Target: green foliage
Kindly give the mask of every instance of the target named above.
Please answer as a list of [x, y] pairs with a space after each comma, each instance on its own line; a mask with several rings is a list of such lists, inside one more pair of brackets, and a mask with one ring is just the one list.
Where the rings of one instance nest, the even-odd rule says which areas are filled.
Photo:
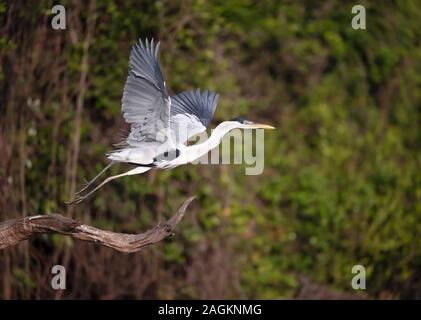
[[[137, 39], [154, 36], [162, 41], [160, 57], [167, 84], [174, 92], [199, 87], [217, 90], [221, 96], [214, 123], [240, 114], [275, 125], [277, 130], [265, 133], [265, 170], [261, 176], [244, 176], [244, 166], [190, 166], [143, 176], [118, 180], [104, 188], [85, 204], [91, 212], [92, 223], [109, 229], [135, 232], [165, 218], [190, 194], [197, 195], [196, 206], [180, 225], [176, 236], [157, 247], [162, 258], [162, 273], [168, 272], [174, 287], [159, 286], [151, 297], [203, 297], [203, 289], [187, 275], [189, 270], [201, 277], [211, 276], [201, 269], [194, 269], [200, 259], [205, 259], [209, 274], [215, 267], [221, 276], [233, 269], [237, 270], [243, 296], [253, 298], [292, 298], [299, 284], [298, 275], [304, 275], [316, 282], [351, 292], [352, 266], [360, 263], [367, 267], [367, 295], [378, 297], [389, 290], [393, 297], [419, 297], [421, 292], [411, 280], [421, 278], [421, 191], [420, 158], [421, 50], [421, 17], [416, 0], [379, 3], [363, 1], [367, 9], [367, 30], [353, 30], [350, 25], [352, 1], [202, 1], [126, 1], [108, 0], [98, 2], [95, 34], [89, 55], [89, 81], [83, 119], [78, 179], [93, 176], [104, 165], [104, 153], [120, 140], [114, 137], [121, 123], [120, 102], [127, 70], [130, 47]], [[37, 147], [34, 169], [26, 175], [27, 195], [37, 212], [52, 212], [61, 206], [46, 191], [37, 187], [50, 163], [54, 121], [50, 119], [42, 128], [33, 123], [39, 133], [27, 143]], [[73, 93], [79, 76], [83, 44], [77, 43], [64, 53], [68, 59], [67, 70]], [[72, 132], [73, 107], [64, 114], [60, 134], [66, 138], [58, 147], [57, 162], [64, 165]], [[52, 102], [40, 107], [47, 118], [59, 107]], [[15, 44], [0, 35], [0, 50], [13, 50]], [[21, 283], [32, 284], [20, 270], [14, 274]], [[63, 238], [49, 238], [58, 248], [63, 245]], [[234, 289], [222, 297], [240, 297]], [[60, 188], [59, 201], [69, 196]], [[5, 10], [0, 2], [0, 14]]]
[[17, 268], [13, 270], [14, 281], [16, 282], [18, 286], [33, 288], [37, 287], [35, 283], [31, 278], [24, 270]]

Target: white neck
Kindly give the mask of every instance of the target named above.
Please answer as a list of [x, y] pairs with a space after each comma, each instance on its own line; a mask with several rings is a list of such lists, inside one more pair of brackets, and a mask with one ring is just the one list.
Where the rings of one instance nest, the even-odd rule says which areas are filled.
[[191, 162], [199, 158], [204, 155], [208, 152], [216, 147], [221, 143], [222, 139], [227, 133], [233, 129], [238, 128], [240, 124], [236, 122], [231, 121], [227, 121], [219, 124], [213, 131], [210, 137], [204, 142], [183, 148], [181, 153], [185, 156], [179, 157], [184, 159], [178, 159], [184, 163]]

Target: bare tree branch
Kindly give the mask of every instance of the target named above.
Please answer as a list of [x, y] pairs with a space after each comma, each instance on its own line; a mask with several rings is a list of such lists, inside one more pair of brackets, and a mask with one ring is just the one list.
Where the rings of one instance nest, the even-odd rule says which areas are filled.
[[129, 234], [119, 233], [98, 229], [75, 220], [56, 214], [34, 216], [8, 220], [0, 223], [0, 250], [17, 244], [22, 241], [26, 240], [37, 234], [60, 234], [84, 241], [88, 241], [112, 248], [121, 252], [130, 253], [138, 251], [147, 246], [152, 245], [162, 240], [173, 233], [173, 230], [183, 217], [188, 207], [195, 197], [189, 197], [173, 216], [166, 223], [161, 223], [144, 233], [138, 234]]

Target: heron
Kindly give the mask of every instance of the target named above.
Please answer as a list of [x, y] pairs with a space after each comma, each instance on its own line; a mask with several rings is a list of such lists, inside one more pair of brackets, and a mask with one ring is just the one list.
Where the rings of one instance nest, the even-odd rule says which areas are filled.
[[[184, 91], [176, 95], [170, 96], [167, 91], [166, 84], [159, 64], [158, 53], [160, 42], [156, 42], [152, 39], [143, 41], [140, 39], [131, 49], [129, 61], [129, 70], [122, 97], [122, 111], [124, 119], [130, 126], [130, 131], [126, 139], [119, 148], [108, 153], [109, 164], [77, 193], [77, 197], [68, 204], [81, 202], [108, 182], [122, 177], [141, 174], [153, 169], [171, 169], [181, 165], [190, 163], [198, 159], [219, 145], [225, 135], [233, 129], [275, 129], [272, 126], [256, 123], [243, 117], [238, 117], [223, 122], [216, 126], [209, 138], [204, 142], [191, 145], [187, 143], [189, 139], [201, 133], [206, 131], [213, 117], [217, 104], [219, 96], [216, 92], [198, 89], [189, 91]], [[84, 194], [103, 173], [116, 163], [129, 163], [137, 167], [123, 173], [108, 177], [96, 187]]]

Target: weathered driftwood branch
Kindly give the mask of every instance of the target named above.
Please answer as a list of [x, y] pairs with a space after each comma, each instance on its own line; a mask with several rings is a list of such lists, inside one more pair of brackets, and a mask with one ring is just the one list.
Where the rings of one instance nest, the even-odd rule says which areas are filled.
[[125, 234], [102, 230], [96, 228], [57, 214], [33, 216], [10, 220], [0, 223], [0, 250], [17, 244], [22, 241], [26, 240], [37, 234], [58, 234], [67, 235], [78, 240], [94, 242], [101, 245], [109, 247], [122, 252], [129, 253], [138, 251], [147, 246], [157, 243], [173, 233], [173, 230], [183, 217], [189, 204], [195, 199], [190, 196], [178, 210], [173, 217], [164, 223], [161, 223], [144, 233], [138, 234]]

